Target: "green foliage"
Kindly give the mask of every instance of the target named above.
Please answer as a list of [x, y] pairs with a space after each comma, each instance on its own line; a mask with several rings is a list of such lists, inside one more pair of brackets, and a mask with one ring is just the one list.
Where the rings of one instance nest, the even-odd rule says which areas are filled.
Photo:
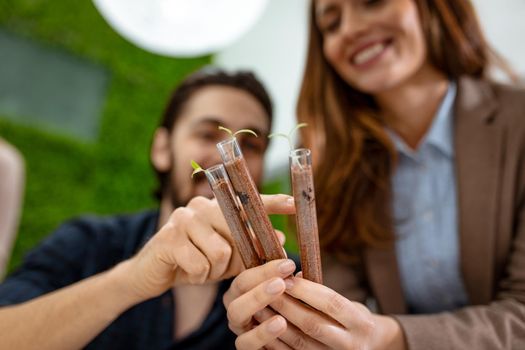
[[[158, 56], [144, 51], [125, 41], [108, 26], [90, 1], [0, 0], [0, 26], [14, 34], [34, 40], [42, 44], [98, 64], [110, 73], [110, 77], [97, 143], [88, 143], [11, 122], [0, 116], [0, 135], [19, 149], [26, 159], [26, 191], [20, 228], [10, 265], [10, 270], [17, 266], [25, 253], [67, 219], [87, 213], [106, 214], [137, 211], [143, 208], [157, 206], [152, 194], [157, 184], [149, 163], [149, 149], [151, 138], [170, 92], [185, 75], [210, 62], [209, 56], [192, 59], [176, 59]], [[287, 176], [264, 186], [264, 193], [286, 192], [281, 185], [287, 182]], [[287, 227], [284, 217], [272, 217], [272, 221], [278, 229], [286, 231]], [[297, 247], [292, 238], [288, 238], [287, 248], [297, 252]]]
[[[294, 218], [281, 215], [270, 215], [270, 217], [273, 227], [284, 232], [286, 235], [285, 249], [290, 252], [298, 253], [297, 239], [295, 233], [295, 222], [291, 219]], [[263, 185], [262, 192], [266, 194], [291, 194], [291, 190], [289, 180], [289, 176], [287, 173], [276, 177], [267, 182]]]
[[90, 1], [0, 0], [0, 26], [11, 33], [34, 40], [44, 45], [82, 58], [99, 65], [109, 72], [110, 77], [97, 143], [87, 143], [10, 122], [0, 116], [0, 135], [21, 150], [26, 160], [27, 176], [25, 200], [21, 224], [10, 267], [18, 265], [24, 253], [68, 218], [86, 213], [109, 214], [120, 212], [130, 212], [157, 205], [151, 194], [157, 184], [149, 163], [149, 149], [151, 138], [170, 92], [185, 75], [210, 62], [210, 56], [191, 59], [173, 59], [148, 53], [130, 44], [115, 33], [103, 19]]

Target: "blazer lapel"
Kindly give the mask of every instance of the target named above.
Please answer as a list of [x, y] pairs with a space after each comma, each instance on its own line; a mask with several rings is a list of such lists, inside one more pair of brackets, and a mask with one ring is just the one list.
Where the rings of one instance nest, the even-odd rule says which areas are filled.
[[[497, 103], [490, 86], [487, 82], [473, 80], [469, 78], [464, 78], [459, 81], [455, 105], [454, 140], [455, 145], [457, 182], [460, 255], [460, 266], [467, 293], [471, 304], [485, 304], [491, 300], [493, 273], [493, 251], [496, 227], [498, 190], [500, 180], [503, 145], [503, 132], [496, 122]], [[371, 289], [383, 314], [402, 314], [407, 312], [406, 302], [403, 295], [394, 244], [386, 248], [367, 248], [364, 253], [365, 266]]]
[[405, 300], [403, 294], [398, 267], [394, 243], [385, 248], [367, 248], [364, 253], [365, 266], [371, 290], [376, 299], [380, 312], [384, 314], [403, 314], [407, 313], [407, 309]]
[[493, 266], [496, 223], [498, 208], [498, 190], [501, 174], [503, 133], [496, 120], [497, 103], [488, 83], [465, 78], [460, 80], [455, 107], [455, 117], [454, 138], [456, 154], [456, 166], [458, 197], [458, 214], [461, 270], [467, 293], [471, 304], [483, 304], [489, 302], [492, 294]]

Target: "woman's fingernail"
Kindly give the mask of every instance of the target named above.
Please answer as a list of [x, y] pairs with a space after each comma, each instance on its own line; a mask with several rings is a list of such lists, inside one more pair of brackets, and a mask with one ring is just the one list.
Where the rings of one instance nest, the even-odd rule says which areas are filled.
[[277, 333], [281, 331], [286, 325], [286, 321], [281, 317], [276, 317], [268, 323], [267, 328], [268, 331], [272, 333]]
[[287, 290], [291, 290], [293, 288], [294, 284], [293, 280], [289, 278], [288, 278], [284, 280], [286, 287]]
[[295, 263], [291, 260], [286, 260], [280, 264], [278, 268], [280, 273], [286, 275], [290, 274], [294, 272], [296, 267], [295, 268]]
[[287, 205], [292, 206], [296, 205], [295, 204], [294, 199], [295, 198], [291, 197], [287, 199]]
[[285, 287], [285, 286], [282, 279], [278, 278], [270, 282], [266, 287], [266, 292], [270, 294], [277, 294], [281, 292]]
[[256, 312], [253, 316], [257, 321], [260, 321], [262, 318], [263, 314], [262, 310], [260, 310]]

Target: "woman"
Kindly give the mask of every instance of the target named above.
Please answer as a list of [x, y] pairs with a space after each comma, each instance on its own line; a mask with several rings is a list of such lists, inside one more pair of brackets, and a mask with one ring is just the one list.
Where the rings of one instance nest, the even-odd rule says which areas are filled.
[[525, 123], [522, 117], [525, 109], [525, 92], [493, 83], [486, 78], [490, 64], [501, 62], [488, 46], [482, 34], [472, 4], [467, 0], [316, 0], [312, 2], [308, 57], [298, 108], [299, 121], [311, 125], [303, 131], [303, 143], [313, 150], [320, 237], [324, 256], [325, 287], [294, 276], [290, 278], [278, 268], [290, 262], [277, 261], [239, 274], [224, 299], [232, 330], [238, 335], [237, 344], [240, 349], [326, 347], [343, 349], [496, 349], [525, 348], [525, 223]]

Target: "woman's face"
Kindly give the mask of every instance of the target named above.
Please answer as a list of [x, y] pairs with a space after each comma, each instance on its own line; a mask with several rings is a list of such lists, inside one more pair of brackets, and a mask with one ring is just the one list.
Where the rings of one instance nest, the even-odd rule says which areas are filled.
[[427, 54], [426, 45], [415, 0], [315, 0], [316, 24], [323, 37], [323, 51], [327, 60], [343, 79], [357, 90], [374, 95], [396, 87], [415, 75], [425, 65]]

